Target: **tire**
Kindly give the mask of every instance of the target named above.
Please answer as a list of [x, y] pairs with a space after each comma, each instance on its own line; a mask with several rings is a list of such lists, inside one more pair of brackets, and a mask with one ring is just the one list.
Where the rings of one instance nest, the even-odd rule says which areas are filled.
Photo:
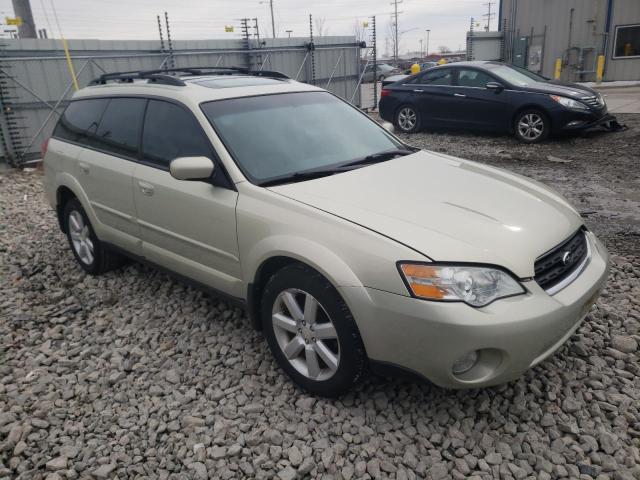
[[419, 131], [421, 127], [421, 116], [417, 109], [411, 105], [402, 105], [397, 111], [394, 120], [395, 125], [402, 133], [414, 133]]
[[98, 239], [85, 211], [80, 203], [77, 199], [73, 198], [66, 203], [63, 210], [63, 218], [65, 230], [69, 243], [71, 249], [75, 258], [80, 265], [87, 273], [95, 275], [104, 273], [118, 267], [124, 263], [124, 257], [114, 252], [107, 250], [102, 242]]
[[527, 109], [517, 114], [514, 123], [514, 130], [516, 138], [521, 142], [531, 144], [540, 142], [544, 140], [549, 136], [551, 125], [546, 114], [539, 110], [535, 109]]
[[332, 285], [318, 272], [301, 264], [292, 264], [281, 269], [270, 278], [265, 287], [261, 301], [261, 314], [264, 334], [277, 363], [301, 389], [322, 396], [335, 398], [347, 392], [363, 378], [367, 364], [366, 352], [354, 319], [343, 299]]

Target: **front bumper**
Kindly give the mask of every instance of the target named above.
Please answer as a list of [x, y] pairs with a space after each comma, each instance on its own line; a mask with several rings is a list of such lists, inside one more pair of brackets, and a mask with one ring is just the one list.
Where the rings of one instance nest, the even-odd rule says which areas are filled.
[[613, 122], [618, 122], [615, 116], [606, 112], [606, 108], [598, 112], [594, 112], [584, 113], [580, 112], [566, 111], [553, 120], [557, 132], [562, 132], [583, 131], [596, 128], [603, 126], [607, 127]]
[[[573, 282], [553, 296], [549, 295], [532, 280], [523, 283], [529, 293], [514, 297], [502, 299], [482, 308], [474, 308], [462, 303], [431, 302], [368, 288], [342, 286], [340, 290], [355, 317], [369, 357], [373, 361], [402, 368], [424, 377], [439, 386], [447, 388], [461, 388], [482, 387], [503, 383], [517, 377], [552, 354], [574, 333], [596, 299], [606, 280], [609, 265], [608, 254], [601, 242], [588, 231], [587, 236], [591, 249], [591, 258], [583, 271]], [[458, 376], [452, 374], [452, 366], [457, 359], [472, 351], [480, 351], [478, 363], [470, 371]]]

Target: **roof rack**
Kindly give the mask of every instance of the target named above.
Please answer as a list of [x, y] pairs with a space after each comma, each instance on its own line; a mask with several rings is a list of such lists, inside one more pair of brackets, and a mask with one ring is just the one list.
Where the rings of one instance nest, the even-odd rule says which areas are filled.
[[145, 79], [152, 83], [157, 83], [176, 86], [184, 86], [187, 84], [177, 76], [169, 75], [169, 73], [179, 74], [180, 77], [191, 76], [199, 76], [208, 74], [225, 75], [242, 74], [246, 75], [285, 79], [290, 78], [281, 72], [263, 70], [253, 71], [246, 68], [236, 67], [178, 67], [173, 68], [139, 71], [133, 71], [106, 73], [91, 81], [88, 85], [103, 85], [110, 81], [125, 83], [132, 83], [137, 79]]

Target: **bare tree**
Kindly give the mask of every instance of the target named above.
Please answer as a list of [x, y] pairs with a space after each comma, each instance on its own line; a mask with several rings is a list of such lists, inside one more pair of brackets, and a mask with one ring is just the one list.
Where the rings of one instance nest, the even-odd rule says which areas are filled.
[[448, 46], [442, 45], [438, 47], [438, 52], [442, 54], [447, 53], [451, 53], [452, 51]]
[[[396, 51], [399, 57], [399, 48], [396, 48], [396, 40], [395, 25], [393, 20], [389, 20], [386, 26], [386, 41], [388, 41], [391, 49], [392, 56], [396, 57], [394, 56]], [[400, 44], [402, 32], [398, 32], [398, 44]]]
[[326, 25], [326, 18], [324, 17], [316, 17], [314, 20], [314, 30], [315, 28], [314, 36], [316, 36], [320, 37], [328, 35], [328, 28]]
[[363, 41], [367, 42], [367, 32], [363, 22], [359, 19], [356, 19], [354, 25], [353, 29], [353, 33], [356, 39], [356, 42], [359, 43]]

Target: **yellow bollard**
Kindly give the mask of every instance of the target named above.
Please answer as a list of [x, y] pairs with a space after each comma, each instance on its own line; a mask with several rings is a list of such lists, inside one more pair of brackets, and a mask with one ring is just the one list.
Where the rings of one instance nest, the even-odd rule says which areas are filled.
[[563, 59], [560, 58], [556, 59], [555, 66], [554, 79], [560, 79], [561, 74], [562, 60]]
[[414, 75], [420, 72], [420, 65], [417, 63], [413, 63], [415, 64], [412, 64], [410, 69], [411, 75]]
[[79, 86], [77, 80], [75, 71], [70, 55], [66, 38], [62, 37], [63, 46], [65, 54], [67, 64], [70, 74], [72, 78], [73, 84], [76, 91], [79, 90]]
[[599, 55], [597, 59], [596, 78], [596, 82], [601, 84], [603, 77], [605, 60], [605, 56], [603, 55]]

